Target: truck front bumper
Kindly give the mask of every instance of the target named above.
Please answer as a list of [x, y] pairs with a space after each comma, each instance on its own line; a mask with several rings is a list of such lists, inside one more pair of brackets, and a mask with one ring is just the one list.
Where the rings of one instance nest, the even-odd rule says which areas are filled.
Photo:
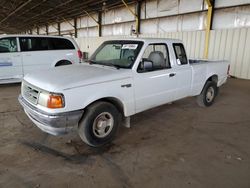
[[60, 135], [65, 134], [73, 130], [77, 127], [79, 121], [83, 114], [83, 110], [80, 110], [62, 113], [50, 114], [40, 110], [37, 108], [28, 103], [20, 94], [18, 98], [20, 104], [23, 106], [25, 112], [32, 122], [43, 131], [53, 135]]

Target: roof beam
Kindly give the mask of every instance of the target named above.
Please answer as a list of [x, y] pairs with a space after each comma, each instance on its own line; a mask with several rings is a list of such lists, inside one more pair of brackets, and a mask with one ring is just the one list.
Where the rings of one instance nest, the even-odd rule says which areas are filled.
[[28, 1], [24, 3], [16, 9], [13, 11], [6, 17], [0, 21], [0, 25], [1, 24], [14, 14], [18, 11], [20, 10], [25, 6], [31, 2], [33, 0], [28, 0]]
[[[11, 10], [3, 9], [0, 15], [0, 30], [7, 32], [16, 33], [30, 29], [35, 27], [33, 26], [44, 26], [47, 24], [62, 22], [66, 19], [66, 20], [73, 19], [77, 17], [87, 16], [86, 12], [83, 12], [83, 10], [87, 11], [89, 14], [98, 13], [103, 11], [103, 0], [99, 1], [93, 0], [42, 0], [38, 1], [30, 0], [16, 0], [20, 6], [11, 12]], [[106, 9], [111, 9], [122, 6], [121, 0], [106, 0]], [[13, 9], [10, 0], [4, 0], [0, 2], [0, 7], [2, 6]], [[129, 4], [137, 0], [125, 0]], [[99, 19], [95, 21], [100, 22]], [[14, 5], [18, 6], [15, 2]]]
[[42, 4], [48, 0], [41, 0], [43, 1], [33, 6], [25, 11], [24, 10], [21, 14], [17, 15], [20, 16], [28, 12], [29, 12]]
[[69, 0], [61, 4], [54, 8], [51, 8], [43, 12], [41, 12], [41, 13], [34, 16], [28, 19], [27, 21], [32, 20], [32, 19], [45, 14], [57, 8], [65, 5], [73, 1], [74, 0]]

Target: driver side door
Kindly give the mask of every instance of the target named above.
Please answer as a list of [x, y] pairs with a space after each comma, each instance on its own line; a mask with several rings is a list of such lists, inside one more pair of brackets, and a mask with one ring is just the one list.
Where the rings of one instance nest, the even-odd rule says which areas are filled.
[[[167, 103], [173, 100], [175, 95], [176, 87], [176, 81], [175, 73], [172, 69], [169, 56], [169, 52], [167, 44], [163, 43], [155, 43], [147, 46], [144, 52], [143, 57], [139, 66], [138, 67], [137, 71], [134, 76], [135, 92], [136, 113]], [[152, 70], [143, 70], [142, 66], [143, 61], [147, 61], [152, 62]]]

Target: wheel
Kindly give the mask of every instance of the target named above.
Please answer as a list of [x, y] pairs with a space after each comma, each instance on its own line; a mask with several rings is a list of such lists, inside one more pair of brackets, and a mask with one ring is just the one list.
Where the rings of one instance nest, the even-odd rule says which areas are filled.
[[207, 81], [200, 95], [198, 96], [197, 97], [197, 102], [199, 106], [204, 107], [208, 107], [212, 105], [218, 93], [218, 88], [216, 83], [211, 81]]
[[99, 147], [111, 142], [113, 139], [116, 133], [118, 128], [121, 121], [121, 114], [113, 104], [106, 102], [104, 102], [100, 101], [102, 102], [97, 102], [87, 108], [85, 114], [79, 124], [78, 129], [78, 133], [81, 138], [84, 142], [90, 146], [97, 147]]
[[72, 63], [71, 62], [66, 60], [62, 60], [62, 61], [57, 62], [55, 66], [55, 67], [67, 65], [71, 65]]

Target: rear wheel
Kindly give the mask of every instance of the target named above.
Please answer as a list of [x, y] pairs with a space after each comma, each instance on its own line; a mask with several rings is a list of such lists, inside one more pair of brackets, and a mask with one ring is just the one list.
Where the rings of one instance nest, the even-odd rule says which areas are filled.
[[106, 102], [101, 101], [95, 103], [87, 108], [85, 114], [79, 124], [78, 131], [79, 134], [82, 140], [87, 144], [94, 147], [99, 147], [111, 142], [113, 139], [116, 133], [118, 128], [121, 121], [121, 115], [117, 109], [113, 104]]
[[197, 97], [197, 102], [199, 106], [203, 107], [207, 107], [212, 105], [218, 93], [218, 88], [216, 83], [212, 81], [207, 81], [200, 95], [198, 96]]

